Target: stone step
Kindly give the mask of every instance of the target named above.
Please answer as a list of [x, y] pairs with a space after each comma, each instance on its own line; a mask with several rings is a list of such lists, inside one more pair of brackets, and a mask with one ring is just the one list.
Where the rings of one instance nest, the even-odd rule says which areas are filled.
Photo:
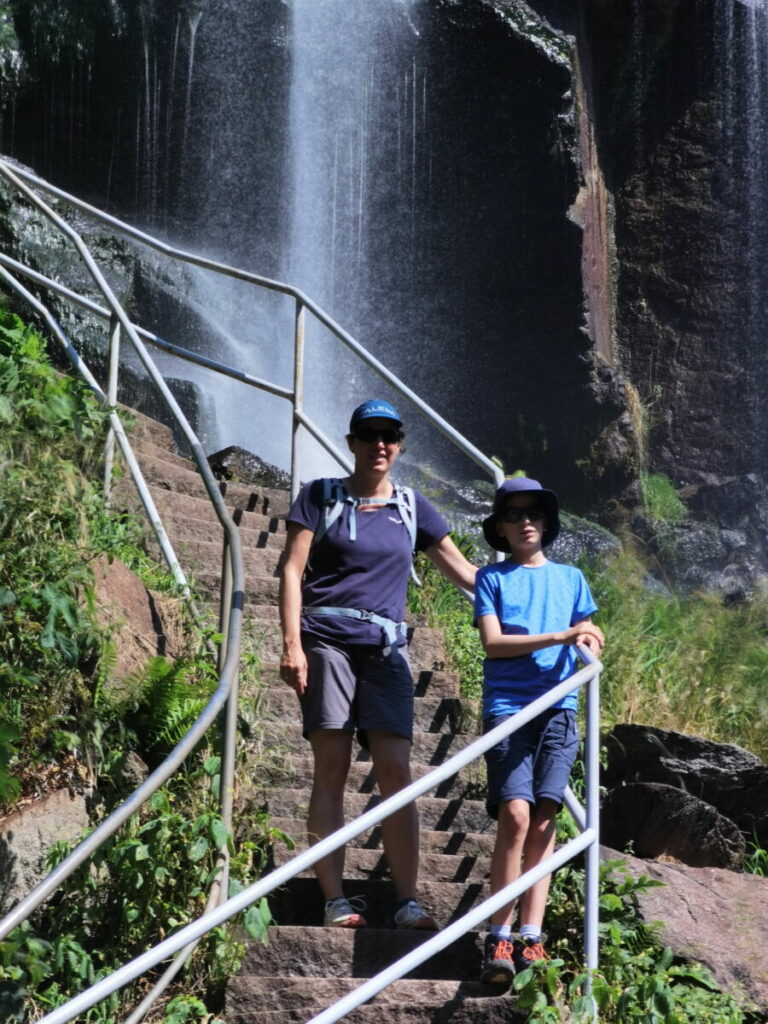
[[[414, 693], [416, 697], [428, 696], [433, 697], [458, 698], [460, 686], [458, 673], [446, 671], [439, 672], [420, 671], [414, 674]], [[260, 685], [283, 690], [292, 693], [280, 677], [278, 665], [270, 664], [262, 667]]]
[[[424, 829], [449, 831], [458, 830], [464, 832], [486, 832], [493, 828], [493, 823], [486, 811], [484, 801], [458, 798], [443, 798], [426, 795], [418, 799], [419, 818]], [[271, 814], [277, 817], [304, 818], [309, 801], [309, 788], [295, 789], [286, 787], [278, 790], [240, 793], [238, 804], [247, 807], [255, 801], [260, 805], [265, 801]], [[350, 821], [382, 802], [378, 794], [346, 792], [344, 803], [345, 820]]]
[[[469, 733], [456, 736], [446, 732], [418, 732], [414, 734], [411, 758], [412, 765], [422, 764], [436, 766], [471, 743], [477, 737]], [[303, 737], [297, 709], [295, 720], [277, 723], [266, 720], [263, 724], [257, 741], [262, 753], [270, 753], [274, 756], [282, 757], [290, 753], [305, 757], [309, 749], [308, 741]], [[353, 748], [353, 760], [368, 761], [368, 753], [358, 748]]]
[[119, 404], [119, 412], [131, 420], [131, 425], [127, 426], [126, 419], [123, 423], [132, 446], [143, 442], [150, 443], [168, 453], [176, 453], [176, 448], [172, 429], [142, 413]]
[[[253, 605], [272, 604], [277, 609], [279, 586], [279, 578], [275, 577], [247, 577], [244, 588], [246, 612]], [[217, 607], [220, 596], [220, 573], [216, 571], [196, 571], [194, 578], [195, 592], [200, 595], [202, 600], [210, 602]], [[262, 629], [258, 623], [251, 630]]]
[[[422, 829], [420, 833], [420, 849], [424, 855], [433, 853], [455, 855], [476, 859], [490, 857], [495, 839], [495, 829], [485, 832], [441, 831]], [[304, 818], [272, 817], [268, 820], [270, 827], [283, 832], [292, 838], [300, 849], [306, 848], [306, 824]], [[347, 844], [348, 851], [357, 848], [381, 850], [381, 840], [380, 825], [356, 837]]]
[[[436, 882], [456, 883], [485, 882], [488, 878], [490, 863], [488, 857], [476, 857], [422, 852], [419, 863], [421, 876]], [[346, 852], [344, 877], [349, 880], [378, 879], [390, 880], [390, 873], [382, 850], [351, 848]], [[271, 867], [279, 867], [292, 859], [297, 853], [306, 848], [306, 844], [298, 844], [293, 851], [285, 843], [276, 843], [273, 847]], [[314, 869], [309, 868], [297, 877], [315, 878]]]
[[[479, 879], [460, 882], [441, 881], [430, 878], [424, 873], [418, 881], [418, 895], [427, 911], [433, 915], [440, 926], [444, 927], [489, 897], [488, 883]], [[321, 927], [323, 919], [323, 904], [321, 892], [316, 880], [311, 877], [297, 877], [269, 894], [268, 899], [275, 922], [282, 926], [303, 925], [309, 928]], [[345, 881], [345, 893], [349, 896], [362, 896], [366, 902], [365, 916], [371, 930], [391, 929], [395, 898], [394, 888], [388, 878], [361, 878]], [[452, 975], [437, 975], [431, 973], [418, 976], [476, 977], [475, 973]], [[323, 976], [334, 973], [321, 964], [316, 973]]]
[[[287, 754], [264, 767], [259, 774], [259, 787], [278, 788], [288, 785], [293, 788], [311, 788], [313, 774], [313, 759], [308, 756], [304, 757]], [[458, 774], [440, 783], [431, 793], [439, 798], [485, 799], [485, 767], [483, 762], [470, 765]], [[377, 788], [371, 761], [356, 761], [351, 764], [346, 788], [351, 792], [372, 793]], [[411, 769], [414, 779], [421, 778], [431, 770], [431, 766], [414, 764]]]
[[[448, 698], [426, 696], [414, 698], [414, 728], [426, 732], [440, 732], [447, 731], [458, 734], [477, 731], [479, 705], [478, 701], [465, 701], [458, 698]], [[282, 724], [288, 717], [298, 713], [299, 708], [295, 692], [286, 685], [280, 688], [270, 688], [265, 690], [260, 701], [260, 717], [264, 720], [279, 720]]]
[[[172, 492], [155, 484], [150, 489], [156, 505], [164, 521], [166, 517], [176, 517], [182, 522], [186, 519], [209, 521], [220, 531], [221, 527], [209, 499], [196, 497], [186, 494]], [[285, 524], [283, 519], [277, 516], [269, 516], [234, 508], [232, 512], [233, 519], [241, 531], [269, 532], [281, 538], [280, 544], [284, 544], [285, 536]]]
[[187, 458], [168, 448], [162, 442], [162, 437], [154, 438], [142, 438], [136, 441], [131, 438], [132, 447], [139, 463], [143, 467], [143, 459], [148, 458], [164, 461], [177, 468], [191, 470], [198, 473], [197, 465], [192, 457]]
[[[280, 925], [269, 928], [269, 943], [265, 946], [252, 944], [248, 946], [241, 970], [241, 977], [272, 977], [289, 974], [294, 978], [363, 978], [373, 975], [429, 939], [433, 933], [417, 932], [387, 928], [340, 929], [316, 927], [301, 927]], [[440, 980], [473, 979], [477, 977], [481, 961], [482, 934], [470, 932], [414, 969], [408, 978]], [[302, 889], [317, 888], [316, 882], [299, 880]]]
[[[209, 541], [198, 539], [182, 539], [175, 549], [181, 563], [190, 568], [196, 579], [199, 575], [207, 577], [221, 572], [223, 532], [220, 530], [218, 539]], [[244, 569], [247, 578], [277, 578], [283, 545], [277, 542], [266, 547], [249, 547], [243, 544], [243, 553]]]
[[[242, 1012], [260, 1013], [274, 1010], [276, 1005], [285, 1010], [329, 1006], [358, 987], [363, 979], [347, 977], [314, 978], [310, 985], [304, 977], [244, 975], [235, 1001], [227, 1007]], [[424, 979], [401, 979], [373, 997], [366, 1005], [383, 1007], [393, 1003], [441, 1004], [449, 1001], [482, 997], [488, 994], [486, 987], [476, 981]]]
[[[515, 1008], [515, 1002], [508, 996], [491, 994], [491, 989], [476, 982], [403, 979], [391, 985], [343, 1018], [351, 1024], [366, 1024], [370, 1021], [381, 1022], [383, 1016], [389, 1024], [412, 1022], [416, 1024], [486, 1024], [523, 1024], [529, 1015]], [[275, 977], [261, 978], [245, 976], [231, 993], [228, 989], [226, 1003], [226, 1018], [228, 1022], [270, 1024], [301, 1024], [360, 985], [361, 978], [334, 978], [312, 979]]]
[[[290, 500], [288, 492], [281, 489], [252, 486], [227, 481], [220, 483], [220, 490], [229, 508], [238, 508], [246, 512], [254, 512], [269, 516], [284, 517], [289, 510]], [[141, 467], [148, 484], [158, 486], [174, 492], [185, 494], [203, 499], [207, 499], [207, 491], [196, 468], [187, 468], [150, 454], [145, 454], [141, 461]]]
[[[382, 1024], [382, 1017], [389, 1024], [468, 1024], [522, 1024], [531, 1018], [528, 1013], [517, 1008], [514, 999], [503, 992], [496, 995], [437, 1004], [391, 1003], [386, 1006], [366, 1005], [356, 1008], [343, 1018], [349, 1024]], [[307, 1018], [300, 1009], [266, 1012], [253, 1015], [227, 1017], [228, 1022], [260, 1024], [304, 1024]]]

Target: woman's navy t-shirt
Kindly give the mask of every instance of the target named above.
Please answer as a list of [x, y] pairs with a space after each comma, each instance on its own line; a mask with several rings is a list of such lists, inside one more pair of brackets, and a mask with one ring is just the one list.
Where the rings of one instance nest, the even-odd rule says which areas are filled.
[[[311, 549], [303, 584], [303, 605], [342, 607], [369, 611], [399, 623], [404, 619], [407, 583], [412, 565], [411, 543], [408, 529], [395, 506], [379, 506], [370, 511], [355, 510], [356, 540], [350, 540], [349, 520], [351, 505], [344, 504], [340, 515], [320, 540]], [[322, 638], [349, 643], [382, 645], [382, 630], [380, 626], [339, 616], [302, 617], [302, 630]], [[315, 480], [303, 486], [286, 520], [316, 532], [323, 516], [323, 480]], [[425, 550], [448, 534], [451, 530], [445, 520], [419, 492], [414, 491], [417, 530], [416, 550]]]

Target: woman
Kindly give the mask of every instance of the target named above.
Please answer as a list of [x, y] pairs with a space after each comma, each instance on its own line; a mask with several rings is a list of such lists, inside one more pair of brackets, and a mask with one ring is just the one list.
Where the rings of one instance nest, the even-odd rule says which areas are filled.
[[[344, 825], [343, 800], [355, 729], [361, 744], [370, 750], [375, 776], [383, 799], [411, 783], [409, 762], [413, 723], [413, 681], [407, 659], [404, 618], [407, 580], [411, 571], [413, 548], [423, 551], [447, 578], [467, 589], [473, 589], [476, 570], [450, 539], [448, 524], [422, 495], [395, 487], [389, 478], [404, 438], [400, 417], [388, 402], [375, 398], [360, 405], [352, 414], [346, 442], [355, 459], [353, 474], [338, 482], [317, 480], [303, 487], [287, 518], [287, 536], [280, 592], [280, 610], [283, 641], [280, 676], [301, 698], [304, 731], [313, 751], [314, 773], [307, 825], [312, 842], [325, 837]], [[411, 803], [382, 822], [382, 839], [397, 898], [393, 921], [398, 927], [433, 930], [438, 927], [416, 898], [419, 834], [416, 806]], [[320, 860], [314, 868], [325, 898], [325, 926], [358, 927], [367, 924], [355, 905], [343, 896], [344, 848]], [[409, 528], [412, 517], [415, 521], [415, 546]]]

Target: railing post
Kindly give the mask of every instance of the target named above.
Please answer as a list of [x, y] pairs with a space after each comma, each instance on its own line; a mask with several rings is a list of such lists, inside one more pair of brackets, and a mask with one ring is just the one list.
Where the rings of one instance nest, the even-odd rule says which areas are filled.
[[296, 305], [294, 341], [294, 380], [291, 467], [291, 502], [297, 497], [300, 485], [300, 475], [299, 436], [300, 422], [297, 414], [303, 412], [304, 357], [306, 309], [302, 301], [297, 298]]
[[591, 994], [593, 973], [598, 970], [599, 956], [599, 872], [600, 862], [599, 829], [600, 761], [599, 700], [600, 672], [586, 683], [585, 776], [585, 809], [587, 829], [593, 829], [596, 837], [585, 852], [585, 901], [584, 946], [586, 972], [585, 995]]
[[[117, 400], [120, 342], [120, 322], [114, 314], [110, 317], [109, 360], [108, 378], [106, 393], [109, 410], [116, 408]], [[104, 480], [104, 488], [105, 498], [108, 505], [110, 500], [115, 447], [115, 433], [110, 424], [107, 434], [105, 445]]]

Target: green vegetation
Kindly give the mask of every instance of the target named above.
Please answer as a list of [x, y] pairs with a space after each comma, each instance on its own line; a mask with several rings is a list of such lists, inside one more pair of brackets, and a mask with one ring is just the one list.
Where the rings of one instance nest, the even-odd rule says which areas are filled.
[[[105, 685], [115, 657], [110, 634], [95, 615], [92, 566], [96, 557], [119, 557], [143, 576], [146, 585], [175, 593], [174, 581], [151, 563], [140, 547], [141, 530], [131, 517], [110, 515], [98, 485], [100, 452], [106, 429], [106, 415], [82, 384], [53, 370], [40, 335], [0, 308], [0, 683], [0, 808], [12, 806], [20, 795], [45, 793], [49, 774], [63, 763], [90, 793], [92, 813], [102, 819], [132, 791], [127, 762], [136, 754], [150, 765], [158, 762], [195, 720], [217, 684], [203, 636], [189, 627], [188, 655], [172, 664], [159, 657], [118, 691]], [[234, 843], [218, 813], [219, 765], [215, 728], [179, 772], [41, 908], [0, 944], [0, 1020], [7, 1022], [37, 1019], [203, 912], [222, 844], [231, 852], [230, 893], [250, 883], [260, 875], [270, 834], [266, 813], [243, 824], [248, 841]], [[185, 996], [171, 990], [162, 1013], [167, 1021], [210, 1020], [242, 949], [229, 925], [216, 930], [203, 940], [182, 977]], [[125, 990], [91, 1010], [83, 1019], [106, 1024], [123, 1017], [144, 990]], [[250, 935], [263, 938], [270, 917], [266, 901], [247, 912], [242, 923]], [[245, 653], [241, 681], [257, 690], [260, 665], [255, 654]], [[51, 868], [70, 851], [62, 842], [51, 852]], [[253, 726], [244, 707], [240, 724], [246, 729]]]
[[[451, 668], [458, 672], [461, 678], [463, 695], [470, 698], [478, 698], [482, 691], [482, 654], [477, 631], [472, 622], [472, 605], [465, 595], [455, 587], [447, 583], [445, 579], [425, 556], [420, 554], [416, 560], [416, 571], [422, 586], [409, 584], [408, 608], [410, 612], [425, 616], [429, 625], [443, 629], [447, 649], [450, 654]], [[476, 544], [472, 538], [454, 534], [453, 538], [459, 548], [470, 561], [476, 562], [478, 554]]]
[[599, 612], [596, 618], [608, 639], [602, 658], [605, 666], [601, 698], [603, 722], [607, 728], [618, 722], [642, 723], [702, 736], [711, 740], [739, 744], [768, 761], [768, 700], [765, 689], [768, 655], [766, 635], [768, 599], [759, 593], [750, 601], [728, 607], [713, 596], [678, 597], [648, 586], [642, 565], [627, 555], [602, 566], [586, 567]]
[[669, 478], [662, 474], [641, 473], [640, 480], [644, 514], [655, 524], [677, 524], [685, 521], [687, 517], [687, 511], [686, 507]]

